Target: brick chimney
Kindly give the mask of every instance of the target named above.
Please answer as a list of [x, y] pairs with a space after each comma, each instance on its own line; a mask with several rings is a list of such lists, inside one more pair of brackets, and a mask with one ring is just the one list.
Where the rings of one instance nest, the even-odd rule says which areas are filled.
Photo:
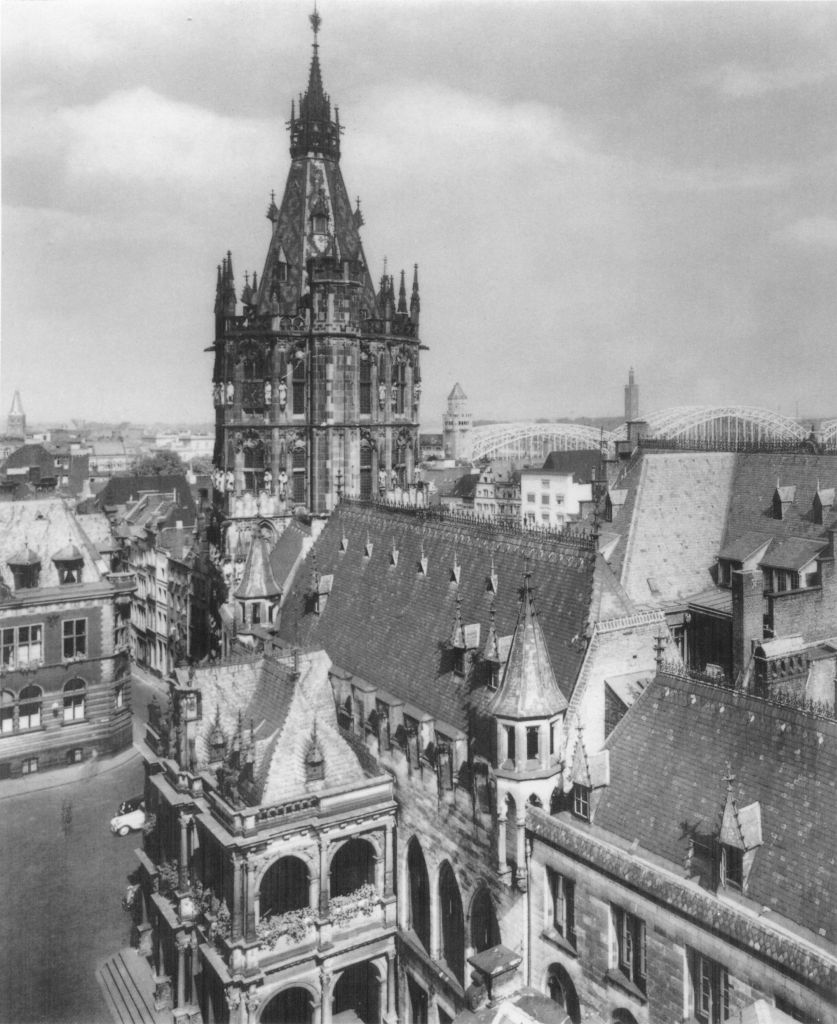
[[763, 638], [764, 606], [763, 587], [763, 575], [760, 569], [733, 571], [731, 575], [732, 601], [732, 639], [733, 685], [741, 678], [749, 663], [754, 639], [760, 642]]

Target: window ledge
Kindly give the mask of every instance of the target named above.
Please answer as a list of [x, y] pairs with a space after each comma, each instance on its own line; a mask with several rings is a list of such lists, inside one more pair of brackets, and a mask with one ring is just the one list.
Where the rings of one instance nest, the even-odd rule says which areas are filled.
[[559, 932], [553, 928], [547, 928], [542, 932], [541, 937], [553, 944], [566, 953], [574, 958], [578, 958], [578, 952], [575, 946], [571, 943]]
[[631, 981], [618, 969], [609, 969], [605, 975], [607, 982], [622, 989], [643, 1004], [647, 1003], [647, 996], [635, 983]]
[[62, 728], [75, 726], [82, 725], [87, 723], [87, 718], [79, 718], [81, 719], [65, 720], [61, 720], [60, 724]]

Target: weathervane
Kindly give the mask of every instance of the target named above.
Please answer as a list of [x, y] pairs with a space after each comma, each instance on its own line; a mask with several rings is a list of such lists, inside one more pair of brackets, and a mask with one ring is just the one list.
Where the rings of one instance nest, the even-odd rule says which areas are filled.
[[314, 48], [318, 48], [318, 42], [317, 38], [322, 20], [318, 13], [315, 0], [314, 9], [313, 13], [309, 17], [314, 35]]

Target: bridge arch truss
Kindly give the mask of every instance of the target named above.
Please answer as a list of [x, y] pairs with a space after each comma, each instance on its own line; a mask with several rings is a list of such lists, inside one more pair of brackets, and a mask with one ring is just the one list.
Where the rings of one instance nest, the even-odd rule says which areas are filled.
[[512, 422], [492, 424], [473, 428], [470, 432], [471, 458], [477, 460], [484, 458], [508, 458], [532, 462], [542, 461], [553, 451], [596, 449], [610, 440], [610, 434], [597, 428], [581, 424], [563, 423]]

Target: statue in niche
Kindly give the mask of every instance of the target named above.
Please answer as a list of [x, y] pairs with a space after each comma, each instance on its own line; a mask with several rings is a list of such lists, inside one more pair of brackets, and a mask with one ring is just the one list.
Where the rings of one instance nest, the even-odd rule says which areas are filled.
[[225, 477], [225, 488], [227, 492], [232, 492], [234, 489], [234, 475], [231, 470], [227, 470]]
[[386, 484], [387, 478], [385, 469], [381, 468], [378, 473], [379, 494], [382, 496], [386, 493]]
[[280, 410], [284, 412], [287, 402], [287, 386], [284, 376], [278, 384], [278, 398]]
[[286, 472], [283, 468], [278, 475], [278, 497], [283, 503], [286, 499], [288, 477]]
[[386, 386], [383, 382], [379, 384], [378, 389], [379, 407], [382, 411], [384, 409], [386, 400]]
[[266, 380], [264, 386], [264, 396], [265, 404], [269, 406], [272, 401], [273, 390], [271, 380]]
[[220, 382], [216, 382], [213, 387], [213, 396], [215, 405], [221, 405], [223, 400], [223, 391], [222, 386]]
[[267, 469], [264, 473], [264, 487], [268, 495], [272, 495], [273, 491], [272, 487], [273, 483], [273, 478], [271, 470]]
[[226, 400], [228, 405], [232, 405], [234, 403], [235, 389], [233, 381], [228, 381], [226, 385]]

